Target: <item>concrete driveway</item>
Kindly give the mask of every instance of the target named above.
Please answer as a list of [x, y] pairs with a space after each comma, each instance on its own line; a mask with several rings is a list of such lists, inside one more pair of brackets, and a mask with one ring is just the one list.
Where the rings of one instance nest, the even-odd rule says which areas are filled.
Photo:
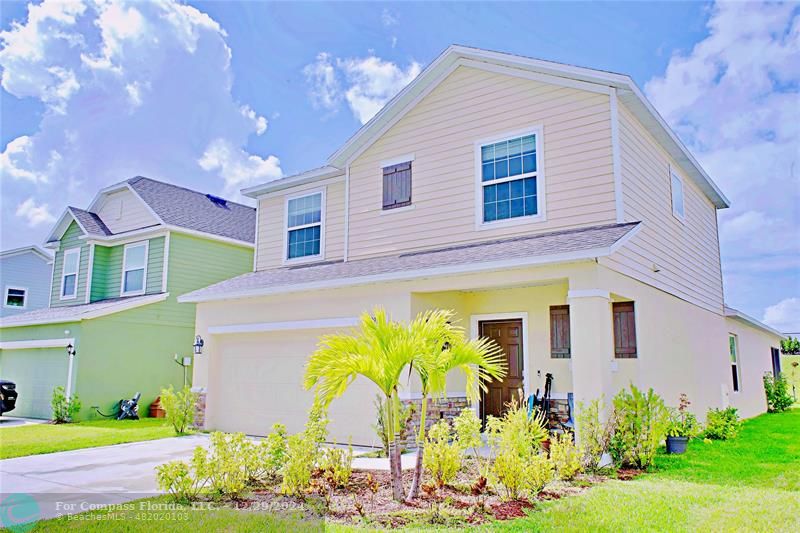
[[12, 516], [36, 515], [40, 518], [50, 518], [66, 514], [75, 514], [101, 506], [126, 502], [155, 495], [158, 491], [155, 476], [155, 466], [176, 459], [188, 460], [197, 445], [208, 445], [208, 437], [204, 435], [187, 436], [9, 459], [0, 461], [0, 527], [13, 525], [5, 522]]

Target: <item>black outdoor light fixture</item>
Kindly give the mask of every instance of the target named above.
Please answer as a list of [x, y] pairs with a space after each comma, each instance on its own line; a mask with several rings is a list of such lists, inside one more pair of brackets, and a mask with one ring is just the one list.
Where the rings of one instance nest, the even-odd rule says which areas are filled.
[[193, 345], [194, 349], [194, 355], [198, 355], [202, 354], [202, 350], [204, 345], [204, 341], [200, 335], [195, 336], [195, 341]]
[[67, 355], [71, 357], [75, 355], [77, 353], [73, 345], [71, 343], [66, 346]]

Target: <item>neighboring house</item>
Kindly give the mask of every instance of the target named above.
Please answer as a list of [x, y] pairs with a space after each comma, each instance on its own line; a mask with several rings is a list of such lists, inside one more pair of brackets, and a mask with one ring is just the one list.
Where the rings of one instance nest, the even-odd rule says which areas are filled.
[[3, 300], [0, 309], [0, 318], [10, 316], [45, 307], [49, 305], [49, 295], [52, 272], [53, 256], [45, 250], [38, 246], [28, 246], [0, 252], [0, 288]]
[[[0, 376], [16, 382], [19, 395], [14, 415], [49, 419], [51, 393], [57, 385], [79, 396], [83, 406], [81, 416], [96, 416], [91, 406], [99, 406], [104, 413], [112, 411], [117, 401], [142, 392], [141, 407], [143, 413], [165, 385], [183, 386], [184, 370], [174, 359], [192, 355], [194, 334], [194, 306], [177, 304], [176, 296], [252, 269], [255, 222], [255, 210], [223, 199], [143, 177], [137, 177], [101, 190], [86, 210], [69, 207], [53, 228], [46, 245], [55, 250], [49, 308], [4, 318], [0, 327]], [[68, 356], [70, 344], [77, 354]], [[191, 380], [191, 368], [187, 368], [187, 382]]]
[[[336, 152], [324, 167], [244, 190], [259, 202], [255, 271], [179, 297], [179, 301], [197, 303], [197, 331], [206, 344], [194, 367], [194, 386], [205, 389], [206, 427], [264, 435], [275, 421], [301, 431], [312, 396], [302, 388], [304, 364], [324, 333], [347, 330], [362, 312], [383, 305], [395, 319], [408, 320], [425, 309], [452, 308], [469, 335], [493, 337], [506, 351], [510, 371], [502, 383], [493, 383], [478, 407], [482, 416], [501, 412], [504, 402], [521, 393], [527, 396], [542, 388], [546, 374], [553, 374], [553, 397], [562, 403], [572, 392], [576, 403], [611, 396], [630, 383], [653, 388], [672, 406], [687, 392], [697, 413], [731, 404], [750, 417], [765, 410], [761, 376], [772, 369], [771, 348], [778, 346], [780, 334], [724, 306], [716, 210], [729, 207], [725, 197], [628, 76], [453, 45], [441, 55]], [[373, 444], [374, 387], [359, 378], [331, 408], [331, 435], [337, 440]], [[443, 406], [463, 405], [465, 393], [463, 380], [452, 378]], [[414, 380], [402, 391], [407, 402], [420, 397]]]

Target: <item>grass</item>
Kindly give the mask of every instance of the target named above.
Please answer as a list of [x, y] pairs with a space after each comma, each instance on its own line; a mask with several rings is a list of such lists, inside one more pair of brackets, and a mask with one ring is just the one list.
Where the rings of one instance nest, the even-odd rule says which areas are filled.
[[[539, 503], [527, 518], [492, 524], [492, 529], [506, 531], [766, 531], [800, 531], [800, 426], [800, 408], [781, 414], [766, 414], [746, 422], [739, 437], [731, 441], [706, 444], [701, 441], [692, 442], [687, 453], [681, 456], [658, 455], [655, 471], [632, 481], [608, 481], [580, 495]], [[142, 512], [137, 508], [126, 511], [104, 510], [37, 523], [35, 531], [66, 531], [70, 530], [150, 532], [156, 527], [160, 531], [208, 530], [249, 531], [322, 530], [323, 523], [299, 521], [297, 517], [281, 517], [265, 512], [250, 511], [185, 509], [171, 519]], [[324, 531], [352, 531], [353, 528], [326, 523]], [[168, 502], [163, 496], [149, 501]]]
[[800, 443], [800, 408], [780, 414], [766, 414], [746, 422], [739, 437], [731, 441], [706, 443], [694, 440], [685, 455], [675, 456], [659, 455], [656, 462], [656, 470], [633, 481], [610, 481], [579, 496], [539, 504], [528, 518], [497, 525], [498, 529], [510, 531], [574, 531], [581, 530], [604, 531], [733, 531], [737, 530], [800, 531]]
[[139, 420], [104, 420], [55, 425], [51, 424], [34, 424], [0, 429], [0, 459], [4, 459], [117, 444], [157, 439], [176, 436], [173, 428], [164, 419], [144, 418]]

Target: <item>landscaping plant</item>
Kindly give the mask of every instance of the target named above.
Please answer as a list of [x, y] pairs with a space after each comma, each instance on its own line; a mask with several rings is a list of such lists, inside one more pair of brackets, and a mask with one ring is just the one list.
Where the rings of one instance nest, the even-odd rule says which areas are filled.
[[183, 435], [194, 422], [195, 412], [195, 408], [199, 395], [187, 387], [178, 392], [174, 391], [173, 387], [171, 384], [168, 388], [162, 389], [160, 395], [162, 407], [164, 408], [166, 418], [172, 425], [177, 435]]
[[[363, 313], [360, 320], [360, 330], [349, 334], [325, 335], [307, 364], [304, 385], [308, 388], [315, 388], [317, 397], [324, 407], [341, 395], [359, 375], [371, 381], [380, 389], [387, 407], [386, 425], [394, 430], [394, 434], [390, 433], [388, 446], [393, 499], [400, 501], [404, 500], [398, 441], [400, 410], [399, 392], [401, 375], [406, 367], [425, 372], [429, 385], [428, 392], [443, 391], [445, 376], [449, 369], [460, 368], [468, 378], [468, 394], [475, 394], [475, 388], [501, 374], [489, 372], [476, 355], [482, 355], [484, 360], [501, 364], [499, 348], [492, 351], [494, 345], [484, 339], [466, 341], [455, 333], [455, 327], [447, 324], [454, 313], [450, 311], [431, 311], [422, 313], [408, 325], [391, 320], [383, 309], [377, 308], [371, 313]], [[421, 427], [424, 432], [424, 419], [425, 401], [423, 401]]]
[[788, 384], [785, 375], [780, 372], [776, 378], [772, 373], [766, 373], [763, 378], [763, 382], [765, 391], [768, 409], [769, 412], [782, 412], [790, 408], [794, 401], [788, 389]]
[[[191, 464], [178, 460], [156, 466], [156, 478], [159, 489], [168, 493], [175, 501], [184, 503], [194, 501], [198, 498], [200, 492], [207, 481], [204, 459], [204, 454], [200, 451], [202, 447], [196, 447]], [[200, 468], [199, 473], [197, 468], [198, 464]]]
[[701, 431], [700, 425], [697, 420], [696, 416], [689, 411], [690, 402], [687, 395], [682, 393], [679, 398], [679, 404], [677, 408], [670, 410], [670, 415], [667, 436], [672, 437], [686, 437], [690, 439], [696, 437]]
[[741, 427], [741, 422], [736, 408], [730, 407], [724, 409], [709, 409], [706, 416], [706, 424], [703, 436], [708, 439], [717, 440], [728, 440], [736, 437]]
[[77, 395], [73, 395], [67, 398], [63, 387], [59, 386], [53, 390], [51, 401], [52, 415], [53, 422], [57, 424], [74, 422], [75, 417], [81, 408], [81, 403]]
[[315, 401], [309, 412], [309, 417], [303, 432], [289, 437], [287, 442], [286, 459], [282, 471], [283, 478], [281, 486], [281, 492], [288, 495], [301, 496], [309, 488], [312, 475], [321, 459], [322, 450], [321, 445], [327, 439], [327, 427], [329, 420], [324, 406]]
[[276, 423], [272, 426], [272, 430], [264, 442], [264, 453], [263, 462], [265, 475], [270, 479], [278, 479], [281, 469], [285, 463], [288, 450], [287, 435], [286, 427], [282, 424]]
[[457, 440], [452, 438], [451, 426], [447, 420], [441, 419], [428, 430], [426, 445], [427, 451], [424, 457], [424, 466], [430, 475], [436, 487], [441, 488], [454, 479], [461, 466], [462, 450]]
[[582, 456], [582, 464], [584, 469], [591, 472], [596, 472], [599, 468], [602, 457], [608, 450], [612, 429], [611, 424], [602, 421], [602, 412], [603, 398], [592, 400], [587, 406], [579, 402], [577, 418], [577, 427], [579, 434], [579, 446]]
[[781, 352], [785, 355], [800, 355], [800, 339], [789, 336], [788, 338], [780, 341], [781, 348]]
[[564, 432], [551, 438], [550, 447], [550, 458], [554, 466], [556, 477], [561, 480], [568, 481], [574, 479], [577, 474], [581, 473], [583, 469], [581, 453], [575, 444], [571, 433]]
[[609, 445], [609, 451], [616, 465], [647, 469], [652, 465], [658, 448], [664, 440], [669, 426], [669, 413], [662, 398], [651, 389], [644, 393], [631, 384], [630, 391], [622, 389], [613, 399], [613, 431]]
[[478, 486], [485, 486], [487, 480], [489, 476], [489, 470], [491, 466], [491, 457], [485, 457], [479, 452], [483, 444], [481, 437], [481, 420], [472, 408], [467, 407], [463, 409], [459, 415], [453, 419], [453, 426], [456, 436], [457, 441], [462, 450], [470, 450], [478, 465], [479, 479], [477, 480]]

